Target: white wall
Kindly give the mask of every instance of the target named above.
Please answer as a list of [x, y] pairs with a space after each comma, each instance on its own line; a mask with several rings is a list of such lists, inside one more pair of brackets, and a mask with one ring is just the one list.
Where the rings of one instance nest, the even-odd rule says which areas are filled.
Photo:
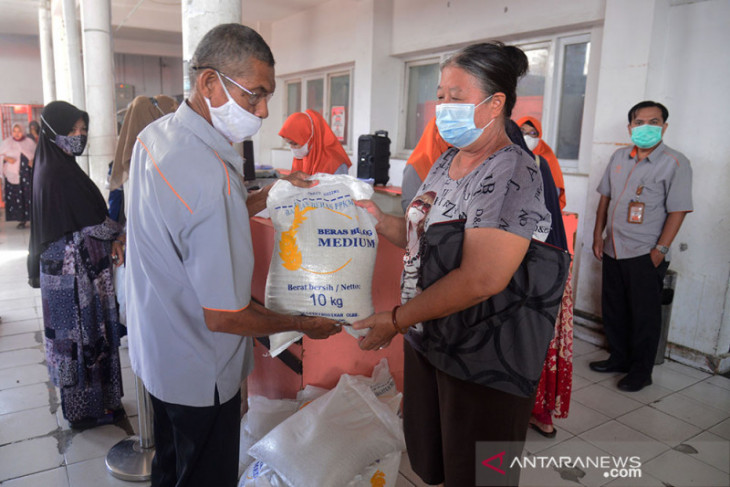
[[[730, 42], [726, 21], [730, 16], [730, 3], [720, 0], [688, 3], [684, 2], [613, 0], [607, 4], [593, 148], [593, 160], [586, 194], [586, 212], [582, 236], [586, 245], [581, 249], [576, 308], [600, 315], [600, 264], [592, 257], [591, 246], [597, 196], [595, 189], [612, 153], [621, 145], [629, 143], [627, 128], [627, 111], [635, 103], [646, 98], [663, 102], [669, 109], [669, 126], [665, 138], [666, 143], [689, 157], [694, 169], [693, 195], [695, 212], [688, 215], [673, 247], [672, 269], [679, 273], [671, 320], [669, 342], [719, 359], [730, 347], [730, 326], [726, 301], [730, 271], [730, 225], [726, 216], [730, 198], [726, 190], [730, 181], [727, 155], [730, 151], [730, 140], [707, 128], [714, 126], [725, 126], [730, 120], [727, 111], [730, 101], [726, 81], [730, 75], [730, 58], [722, 53], [722, 47]], [[712, 369], [716, 364], [710, 362], [702, 364]]]
[[131, 54], [116, 54], [115, 56], [115, 75], [116, 83], [124, 83], [134, 85], [135, 89], [135, 96], [154, 96], [160, 94], [171, 96], [181, 95], [183, 91], [182, 80], [182, 58], [169, 57], [147, 56]]
[[599, 23], [603, 17], [605, 0], [550, 0], [538, 2], [531, 0], [511, 0], [507, 2], [476, 0], [394, 0], [394, 15], [393, 54], [398, 55], [442, 49], [447, 46], [456, 45], [487, 39], [506, 39], [531, 33], [543, 33]]
[[38, 36], [0, 35], [0, 70], [2, 74], [2, 82], [0, 82], [0, 103], [36, 104], [43, 105], [42, 77]]

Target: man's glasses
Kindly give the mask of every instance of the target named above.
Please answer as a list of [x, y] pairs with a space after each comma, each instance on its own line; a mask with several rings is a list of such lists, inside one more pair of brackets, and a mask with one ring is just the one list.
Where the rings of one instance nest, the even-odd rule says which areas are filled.
[[221, 76], [234, 85], [240, 89], [248, 95], [248, 101], [251, 106], [255, 106], [256, 105], [265, 99], [268, 103], [273, 96], [274, 93], [256, 93], [251, 91], [244, 87], [228, 76], [221, 72], [215, 68], [208, 66], [200, 66], [192, 68], [195, 70], [211, 69], [217, 72]]

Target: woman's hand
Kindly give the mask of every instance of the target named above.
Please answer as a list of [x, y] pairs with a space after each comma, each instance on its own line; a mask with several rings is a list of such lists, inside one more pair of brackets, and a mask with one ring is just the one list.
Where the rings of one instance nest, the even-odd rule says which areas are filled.
[[124, 264], [125, 260], [126, 240], [126, 234], [122, 234], [112, 243], [112, 247], [111, 258], [113, 263], [116, 268]]
[[371, 215], [375, 218], [377, 222], [375, 227], [376, 231], [380, 233], [382, 229], [382, 225], [385, 217], [385, 214], [379, 208], [376, 203], [371, 200], [356, 200], [354, 204], [364, 209]]
[[287, 181], [296, 187], [307, 188], [314, 186], [318, 184], [318, 180], [311, 180], [308, 174], [301, 171], [294, 171], [282, 179]]
[[353, 328], [357, 330], [369, 329], [368, 335], [360, 339], [359, 345], [362, 350], [378, 350], [388, 346], [396, 334], [392, 321], [391, 312], [379, 312], [363, 320], [353, 323]]

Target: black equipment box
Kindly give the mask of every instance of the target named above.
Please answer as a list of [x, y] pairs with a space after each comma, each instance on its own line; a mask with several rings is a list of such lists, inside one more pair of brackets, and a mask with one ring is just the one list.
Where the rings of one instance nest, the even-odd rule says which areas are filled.
[[374, 184], [380, 184], [385, 185], [389, 179], [390, 140], [388, 136], [388, 132], [384, 130], [378, 130], [374, 134], [361, 135], [358, 139], [358, 154], [357, 177], [361, 179], [374, 179]]

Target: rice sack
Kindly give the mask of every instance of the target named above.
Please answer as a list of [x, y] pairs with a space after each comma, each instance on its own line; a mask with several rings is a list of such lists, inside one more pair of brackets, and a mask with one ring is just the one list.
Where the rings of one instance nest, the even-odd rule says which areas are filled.
[[[268, 194], [267, 206], [275, 231], [274, 247], [266, 285], [265, 306], [270, 309], [282, 313], [329, 317], [347, 324], [371, 315], [374, 310], [372, 302], [372, 277], [377, 250], [378, 238], [375, 229], [376, 219], [365, 210], [355, 205], [355, 200], [372, 198], [373, 190], [370, 185], [351, 176], [319, 173], [310, 177], [320, 182], [311, 188], [299, 188], [284, 180], [277, 181]], [[300, 332], [285, 332], [271, 336], [270, 353], [275, 356], [301, 337]], [[356, 331], [346, 325], [346, 330], [354, 336], [364, 336], [368, 330]]]

